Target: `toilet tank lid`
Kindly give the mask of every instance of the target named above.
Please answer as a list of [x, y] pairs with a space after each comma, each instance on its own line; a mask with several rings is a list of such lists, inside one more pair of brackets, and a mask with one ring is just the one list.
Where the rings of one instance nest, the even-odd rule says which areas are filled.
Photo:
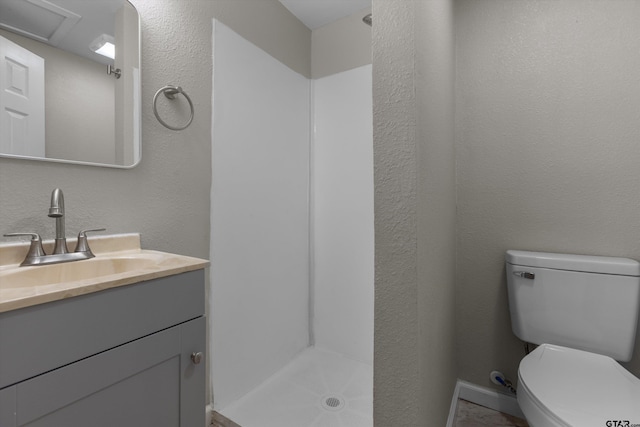
[[562, 270], [631, 276], [640, 277], [640, 264], [638, 261], [626, 258], [564, 254], [522, 251], [516, 250], [507, 250], [505, 257], [506, 262], [510, 264], [523, 266], [545, 268]]

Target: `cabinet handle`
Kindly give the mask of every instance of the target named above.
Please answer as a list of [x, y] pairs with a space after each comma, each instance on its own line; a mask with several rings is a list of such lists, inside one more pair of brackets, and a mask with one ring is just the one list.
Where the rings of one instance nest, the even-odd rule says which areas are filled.
[[191, 354], [191, 359], [194, 364], [200, 364], [202, 360], [202, 356], [203, 356], [202, 352], [195, 352]]

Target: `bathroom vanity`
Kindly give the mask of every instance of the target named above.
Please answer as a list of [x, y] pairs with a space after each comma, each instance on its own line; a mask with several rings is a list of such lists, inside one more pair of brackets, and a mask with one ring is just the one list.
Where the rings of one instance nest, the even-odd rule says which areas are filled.
[[[96, 259], [68, 263], [67, 282], [59, 272], [62, 266], [22, 267], [0, 266], [0, 427], [32, 426], [120, 426], [174, 426], [189, 427], [205, 425], [205, 364], [204, 269], [209, 264], [206, 260], [144, 250], [138, 248], [103, 254], [96, 250]], [[45, 268], [51, 268], [49, 282], [38, 286], [29, 281], [34, 274], [46, 274]], [[94, 271], [97, 277], [89, 277], [89, 271]]]

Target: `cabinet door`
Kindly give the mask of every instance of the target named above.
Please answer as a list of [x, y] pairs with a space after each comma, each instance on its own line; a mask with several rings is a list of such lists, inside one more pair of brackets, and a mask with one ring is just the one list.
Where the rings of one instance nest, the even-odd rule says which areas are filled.
[[5, 427], [16, 427], [15, 421], [16, 405], [16, 386], [12, 386], [0, 390], [0, 426]]
[[[20, 383], [16, 385], [17, 409], [17, 426], [41, 427], [61, 426], [68, 427], [94, 426], [99, 427], [150, 427], [165, 426], [187, 427], [204, 425], [204, 362], [196, 366], [191, 360], [191, 352], [204, 349], [204, 327], [205, 321], [203, 317], [145, 337]], [[182, 396], [192, 396], [191, 407], [180, 408], [184, 404]]]
[[[180, 427], [196, 427], [205, 426], [206, 386], [206, 360], [205, 356], [206, 334], [206, 323], [205, 316], [180, 325], [181, 339], [181, 354], [180, 359], [181, 363], [180, 412]], [[199, 362], [195, 364], [192, 355], [201, 354]]]

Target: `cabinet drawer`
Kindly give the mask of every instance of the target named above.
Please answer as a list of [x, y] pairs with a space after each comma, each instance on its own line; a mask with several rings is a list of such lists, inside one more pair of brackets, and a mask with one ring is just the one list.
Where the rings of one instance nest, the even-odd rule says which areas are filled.
[[204, 315], [204, 270], [199, 270], [157, 279], [22, 309], [0, 313], [0, 389], [24, 380], [155, 332]]

